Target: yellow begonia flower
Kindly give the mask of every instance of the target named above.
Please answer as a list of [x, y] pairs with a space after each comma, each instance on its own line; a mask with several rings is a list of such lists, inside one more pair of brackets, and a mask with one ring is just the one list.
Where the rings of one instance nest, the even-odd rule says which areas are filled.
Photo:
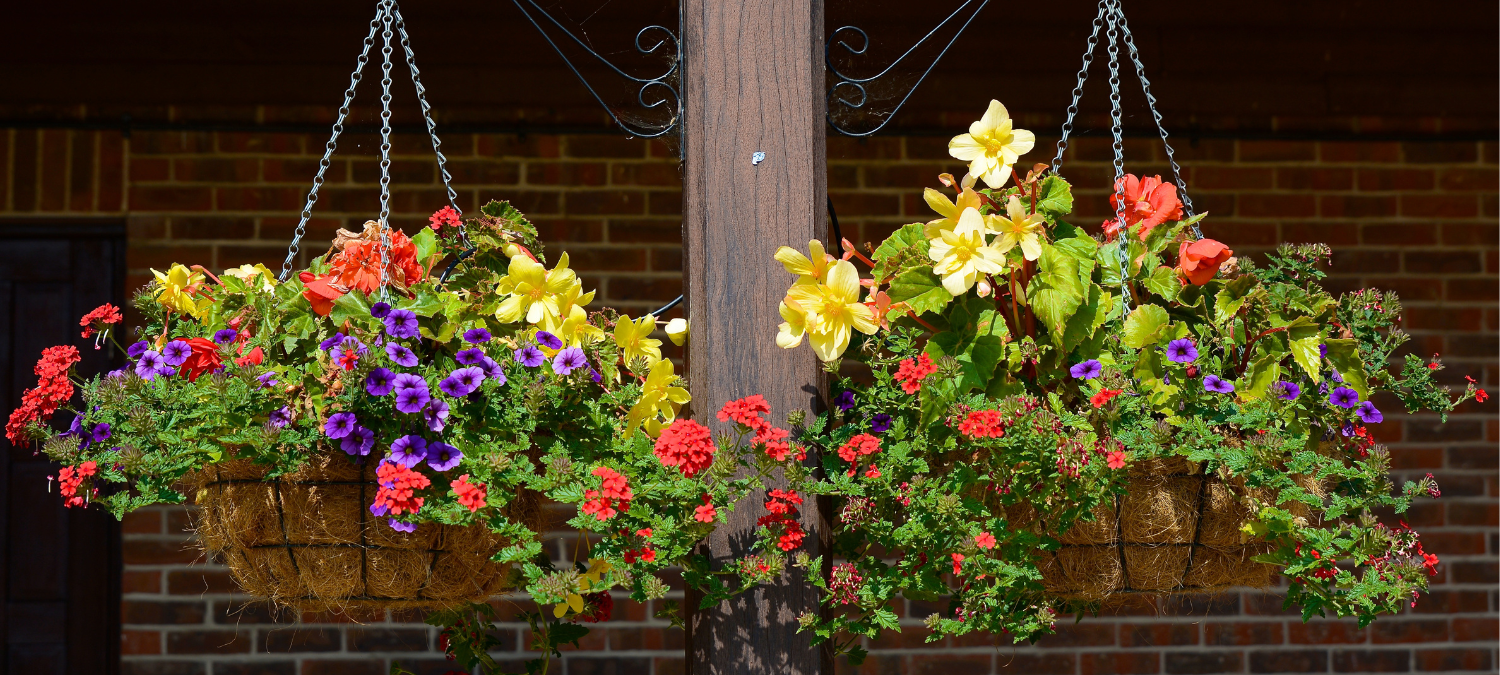
[[788, 320], [783, 334], [791, 335], [792, 342], [778, 334], [778, 344], [788, 349], [800, 343], [800, 334], [795, 325], [799, 320], [815, 352], [822, 361], [830, 361], [839, 357], [847, 348], [854, 329], [866, 334], [874, 334], [879, 328], [871, 309], [859, 300], [860, 286], [858, 273], [853, 265], [847, 261], [839, 261], [828, 271], [826, 284], [795, 284], [789, 290], [783, 305], [782, 316]]
[[1012, 166], [1022, 154], [1030, 151], [1035, 146], [1035, 137], [1030, 131], [1012, 128], [1013, 123], [1003, 105], [993, 99], [981, 119], [971, 124], [969, 133], [954, 137], [949, 144], [950, 155], [956, 159], [970, 163], [969, 172], [981, 178], [991, 189], [1001, 188], [1010, 176]]
[[960, 215], [969, 208], [979, 209], [983, 202], [981, 196], [970, 187], [963, 187], [955, 201], [950, 201], [943, 193], [931, 188], [924, 189], [924, 199], [928, 205], [943, 218], [930, 221], [924, 225], [924, 234], [929, 239], [937, 239], [944, 230], [950, 231], [957, 227]]
[[680, 318], [676, 318], [667, 323], [665, 330], [670, 340], [677, 346], [684, 346], [688, 343], [690, 330], [689, 323], [686, 319]]
[[992, 229], [1001, 235], [992, 244], [1002, 255], [1019, 245], [1026, 260], [1036, 260], [1041, 254], [1041, 241], [1045, 219], [1039, 214], [1028, 214], [1025, 207], [1017, 197], [1012, 195], [1007, 204], [1007, 216], [993, 215], [987, 217]]
[[166, 274], [153, 269], [151, 270], [159, 285], [154, 297], [158, 303], [170, 309], [199, 318], [212, 304], [212, 299], [206, 297], [195, 299], [192, 294], [203, 281], [203, 273], [196, 271], [192, 271], [183, 265], [174, 263]]
[[[578, 289], [581, 285], [573, 271], [568, 268], [568, 255], [563, 253], [554, 269], [549, 271], [542, 265], [524, 254], [512, 255], [507, 275], [502, 278], [497, 288], [498, 293], [511, 296], [505, 299], [495, 313], [495, 318], [503, 323], [515, 323], [524, 318], [528, 324], [541, 324], [546, 327], [558, 328], [567, 316], [563, 304], [568, 301], [558, 298]], [[593, 299], [590, 292], [588, 299]]]
[[828, 272], [837, 259], [826, 251], [820, 241], [812, 240], [808, 244], [810, 256], [805, 256], [800, 252], [788, 246], [782, 246], [775, 252], [774, 257], [777, 261], [781, 262], [788, 272], [798, 276], [797, 283], [825, 283]]
[[632, 431], [646, 421], [660, 416], [669, 422], [674, 420], [682, 405], [690, 401], [691, 397], [686, 389], [672, 385], [676, 379], [673, 363], [668, 360], [661, 360], [653, 364], [642, 386], [641, 398], [630, 410], [627, 417], [626, 433]]
[[805, 334], [807, 318], [806, 314], [797, 303], [788, 304], [788, 300], [780, 303], [779, 312], [785, 321], [780, 324], [776, 342], [778, 346], [784, 349], [790, 349], [800, 345]]
[[[602, 574], [611, 570], [611, 565], [603, 559], [591, 559], [589, 569], [579, 577], [579, 590], [587, 593], [600, 584]], [[563, 618], [570, 609], [575, 613], [581, 613], [585, 607], [585, 601], [580, 593], [568, 593], [564, 602], [555, 606], [553, 615], [557, 618]]]
[[648, 337], [655, 329], [655, 317], [649, 314], [633, 321], [628, 315], [622, 315], [616, 324], [614, 336], [622, 358], [627, 364], [638, 359], [645, 359], [648, 366], [662, 359], [660, 348], [661, 341]]
[[225, 270], [222, 275], [238, 278], [254, 289], [257, 285], [252, 282], [258, 277], [260, 278], [259, 289], [267, 291], [272, 290], [277, 283], [276, 274], [262, 264], [252, 265], [246, 264], [236, 268]]
[[960, 217], [958, 227], [951, 231], [943, 231], [940, 238], [930, 242], [929, 256], [934, 262], [933, 271], [941, 277], [944, 288], [954, 296], [962, 295], [974, 286], [979, 277], [985, 274], [998, 274], [1003, 272], [1005, 260], [1002, 252], [986, 243], [984, 219], [976, 208], [964, 210]]
[[546, 319], [541, 323], [541, 329], [555, 334], [568, 346], [578, 346], [597, 342], [605, 336], [604, 330], [588, 322], [587, 312], [582, 308], [594, 299], [596, 291], [581, 294], [581, 284], [576, 283], [557, 297], [561, 321]]

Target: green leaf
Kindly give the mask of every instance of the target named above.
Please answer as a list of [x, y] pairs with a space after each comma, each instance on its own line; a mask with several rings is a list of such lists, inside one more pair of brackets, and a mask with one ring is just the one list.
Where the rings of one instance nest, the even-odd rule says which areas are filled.
[[353, 288], [347, 293], [335, 300], [330, 314], [330, 318], [334, 325], [338, 326], [351, 319], [356, 320], [368, 319], [370, 315], [370, 304], [362, 291], [357, 288]]
[[1164, 223], [1154, 228], [1147, 234], [1144, 244], [1146, 251], [1152, 253], [1162, 253], [1183, 228], [1183, 222], [1174, 222], [1172, 223]]
[[1039, 188], [1036, 210], [1050, 221], [1054, 221], [1058, 218], [1071, 212], [1073, 205], [1073, 199], [1069, 182], [1057, 175], [1048, 175], [1042, 182]]
[[1344, 380], [1345, 384], [1359, 393], [1361, 398], [1368, 400], [1370, 393], [1366, 379], [1364, 365], [1358, 355], [1358, 341], [1354, 339], [1328, 339], [1323, 342], [1328, 348], [1327, 358]]
[[1076, 257], [1050, 245], [1044, 245], [1038, 262], [1039, 272], [1027, 285], [1027, 300], [1047, 328], [1054, 333], [1063, 333], [1067, 322], [1084, 300], [1084, 286], [1079, 278], [1080, 262]]
[[1175, 300], [1183, 285], [1179, 280], [1174, 269], [1166, 266], [1158, 266], [1143, 283], [1146, 288], [1168, 302]]
[[1161, 307], [1154, 305], [1142, 305], [1133, 310], [1127, 317], [1124, 325], [1122, 343], [1129, 347], [1139, 349], [1156, 342], [1158, 335], [1168, 323], [1169, 319], [1167, 311]]
[[416, 249], [416, 259], [423, 267], [425, 273], [430, 273], [432, 266], [436, 261], [431, 260], [437, 253], [437, 241], [435, 233], [430, 227], [424, 227], [411, 239]]
[[892, 281], [888, 292], [893, 302], [906, 302], [917, 315], [930, 312], [937, 312], [947, 305], [954, 298], [942, 285], [929, 266], [925, 265], [901, 274]]
[[1217, 295], [1215, 301], [1215, 323], [1222, 325], [1237, 314], [1239, 310], [1256, 286], [1257, 280], [1253, 275], [1246, 274], [1230, 281]]
[[1287, 337], [1293, 357], [1316, 384], [1321, 380], [1319, 364], [1321, 359], [1319, 346], [1322, 342], [1321, 328], [1310, 317], [1297, 317], [1286, 326]]
[[914, 264], [922, 264], [927, 262], [927, 251], [929, 243], [924, 234], [924, 225], [920, 223], [913, 223], [904, 226], [886, 238], [875, 251], [872, 258], [876, 263], [871, 272], [873, 278], [879, 280], [901, 273]]
[[1241, 381], [1240, 393], [1243, 398], [1252, 400], [1264, 398], [1272, 385], [1280, 378], [1280, 365], [1281, 355], [1271, 354], [1253, 361]]
[[1133, 373], [1136, 378], [1143, 381], [1160, 381], [1165, 372], [1159, 352], [1153, 350], [1148, 350], [1141, 353]]
[[1091, 337], [1098, 326], [1102, 324], [1108, 311], [1107, 306], [1110, 294], [1101, 292], [1099, 287], [1090, 285], [1088, 299], [1067, 319], [1064, 331], [1052, 333], [1053, 340], [1063, 354], [1067, 354], [1080, 344]]
[[397, 304], [397, 308], [409, 310], [422, 317], [431, 317], [443, 310], [445, 303], [440, 294], [435, 294], [420, 290], [415, 297], [402, 300]]

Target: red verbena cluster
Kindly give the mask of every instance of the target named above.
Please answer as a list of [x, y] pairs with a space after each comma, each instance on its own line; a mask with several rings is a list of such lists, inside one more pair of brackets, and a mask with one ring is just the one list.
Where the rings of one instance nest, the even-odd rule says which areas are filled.
[[858, 572], [853, 563], [844, 563], [833, 566], [828, 586], [832, 601], [845, 605], [854, 604], [858, 601], [858, 593], [863, 584], [863, 578]]
[[[652, 531], [649, 527], [635, 531], [636, 536], [641, 537], [643, 541], [639, 548], [626, 550], [622, 556], [627, 564], [633, 564], [638, 560], [650, 563], [655, 561], [657, 557], [657, 552], [645, 543], [652, 537]], [[625, 535], [624, 530], [620, 534]]]
[[711, 501], [709, 494], [704, 494], [702, 497], [703, 504], [696, 507], [694, 517], [695, 521], [706, 523], [711, 523], [715, 521], [717, 517], [717, 512]]
[[959, 426], [959, 432], [973, 439], [994, 438], [1000, 438], [1004, 436], [1005, 421], [1000, 411], [996, 410], [979, 410], [970, 412], [966, 419]]
[[677, 467], [685, 477], [690, 478], [712, 465], [716, 448], [708, 428], [692, 420], [678, 419], [664, 428], [654, 444], [654, 453], [664, 466]]
[[482, 483], [471, 483], [469, 474], [465, 474], [449, 483], [460, 504], [472, 512], [476, 512], [480, 508], [485, 505], [487, 496], [486, 486]]
[[6, 437], [13, 445], [26, 446], [30, 439], [26, 429], [33, 423], [45, 423], [73, 394], [74, 388], [67, 375], [70, 368], [81, 360], [78, 350], [69, 344], [47, 348], [33, 370], [38, 377], [38, 386], [23, 393], [21, 406], [12, 412], [6, 426]]
[[120, 309], [110, 304], [106, 303], [89, 312], [81, 318], [80, 324], [84, 329], [82, 333], [83, 338], [92, 337], [96, 331], [107, 331], [109, 326], [120, 322], [123, 318]]
[[1089, 400], [1091, 405], [1096, 408], [1100, 408], [1122, 392], [1121, 390], [1115, 390], [1104, 388], [1091, 396]]
[[594, 469], [591, 474], [601, 478], [601, 490], [585, 490], [585, 501], [582, 508], [584, 514], [593, 516], [600, 521], [605, 521], [617, 515], [619, 511], [628, 510], [633, 494], [624, 475], [607, 467], [600, 466]]
[[377, 478], [380, 485], [371, 510], [381, 514], [399, 515], [403, 513], [416, 513], [423, 506], [424, 498], [415, 496], [415, 491], [429, 487], [431, 483], [427, 477], [419, 472], [391, 461], [384, 461], [377, 468]]
[[[59, 472], [58, 476], [60, 493], [66, 498], [65, 507], [82, 507], [86, 505], [85, 495], [80, 494], [82, 484], [88, 478], [97, 474], [96, 463], [92, 461], [86, 461], [76, 467], [63, 467]], [[93, 493], [98, 493], [96, 488]]]
[[579, 622], [592, 623], [606, 622], [611, 618], [614, 605], [612, 595], [607, 591], [597, 593], [585, 594], [583, 598], [587, 604], [586, 611], [575, 615], [574, 620]]
[[768, 498], [764, 505], [769, 513], [758, 519], [757, 526], [775, 529], [779, 528], [781, 532], [778, 538], [778, 547], [784, 551], [791, 551], [800, 546], [806, 534], [798, 520], [800, 513], [797, 507], [803, 503], [803, 499], [794, 491], [772, 489], [767, 494]]
[[461, 223], [460, 216], [458, 212], [450, 206], [444, 206], [430, 216], [429, 220], [430, 226], [434, 231], [440, 231], [443, 226], [458, 227]]
[[770, 422], [760, 415], [769, 415], [770, 407], [761, 395], [754, 395], [737, 400], [728, 402], [716, 415], [720, 421], [733, 421], [744, 429], [755, 432], [751, 442], [753, 446], [763, 446], [766, 454], [776, 461], [785, 461], [790, 454], [789, 431], [772, 426]]
[[922, 380], [936, 372], [937, 368], [930, 356], [924, 353], [920, 355], [917, 360], [907, 359], [901, 361], [894, 379], [901, 384], [903, 391], [908, 394], [916, 394], [920, 389]]
[[[851, 464], [848, 474], [851, 478], [858, 470], [858, 457], [875, 454], [881, 450], [879, 438], [868, 434], [858, 434], [850, 439], [838, 449], [837, 453], [845, 461]], [[880, 473], [873, 463], [865, 475], [870, 478], [878, 478]]]

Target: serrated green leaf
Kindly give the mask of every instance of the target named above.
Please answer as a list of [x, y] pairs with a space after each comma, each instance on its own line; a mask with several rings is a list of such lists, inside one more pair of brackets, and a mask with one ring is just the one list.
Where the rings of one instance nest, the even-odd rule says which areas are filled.
[[1168, 323], [1169, 319], [1167, 311], [1161, 307], [1154, 305], [1143, 305], [1134, 309], [1126, 318], [1123, 330], [1122, 343], [1128, 347], [1139, 349], [1156, 342], [1158, 335]]
[[872, 255], [872, 260], [876, 263], [871, 273], [876, 280], [898, 275], [913, 266], [927, 262], [927, 250], [929, 243], [924, 233], [924, 225], [920, 223], [913, 223], [904, 226], [886, 238]]
[[330, 315], [330, 320], [337, 326], [343, 325], [345, 321], [366, 319], [370, 317], [370, 303], [361, 290], [357, 288], [353, 288], [347, 293], [335, 300]]
[[1039, 273], [1027, 283], [1027, 301], [1048, 330], [1059, 334], [1065, 330], [1066, 322], [1077, 310], [1084, 300], [1084, 287], [1079, 278], [1080, 263], [1077, 258], [1050, 245], [1044, 245], [1038, 261]]
[[1321, 327], [1308, 317], [1298, 317], [1286, 325], [1287, 338], [1292, 356], [1315, 383], [1320, 382], [1321, 378], [1319, 365], [1321, 358], [1319, 346], [1322, 342]]
[[1073, 199], [1070, 185], [1065, 179], [1055, 175], [1049, 175], [1040, 183], [1036, 207], [1036, 211], [1044, 215], [1050, 222], [1071, 212], [1073, 205]]
[[1271, 387], [1280, 377], [1280, 355], [1273, 354], [1262, 357], [1252, 362], [1241, 381], [1240, 394], [1243, 398], [1251, 400], [1264, 398]]
[[1365, 375], [1364, 365], [1358, 355], [1358, 341], [1354, 339], [1330, 339], [1322, 341], [1327, 347], [1327, 358], [1343, 379], [1345, 384], [1359, 393], [1361, 398], [1367, 400], [1370, 394]]
[[416, 260], [422, 265], [425, 273], [430, 273], [435, 260], [431, 260], [437, 255], [437, 241], [435, 233], [430, 227], [423, 227], [417, 234], [411, 237], [416, 250]]
[[920, 314], [939, 311], [954, 298], [943, 286], [930, 267], [925, 265], [900, 274], [891, 282], [888, 293], [894, 302], [905, 302], [915, 314]]
[[1067, 354], [1080, 344], [1091, 337], [1098, 326], [1103, 323], [1103, 316], [1108, 315], [1104, 304], [1111, 295], [1102, 293], [1099, 287], [1090, 285], [1088, 297], [1067, 320], [1063, 331], [1052, 333], [1053, 341], [1063, 354]]
[[1255, 277], [1247, 274], [1232, 280], [1218, 293], [1215, 299], [1215, 323], [1222, 325], [1236, 315], [1256, 285], [1257, 281]]
[[1184, 285], [1179, 280], [1174, 269], [1164, 266], [1157, 266], [1145, 280], [1143, 284], [1147, 289], [1168, 302], [1174, 301]]
[[414, 298], [408, 298], [397, 303], [397, 308], [409, 310], [422, 317], [431, 317], [443, 310], [445, 303], [440, 294], [435, 294], [420, 290]]

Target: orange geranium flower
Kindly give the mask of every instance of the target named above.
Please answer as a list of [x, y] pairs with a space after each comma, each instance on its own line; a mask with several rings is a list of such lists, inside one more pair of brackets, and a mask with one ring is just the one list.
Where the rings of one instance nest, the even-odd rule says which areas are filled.
[[303, 296], [309, 300], [315, 313], [321, 316], [329, 316], [334, 302], [346, 292], [334, 287], [331, 283], [334, 279], [333, 275], [315, 276], [312, 272], [304, 272], [299, 273], [299, 278], [304, 284]]
[[1189, 282], [1195, 285], [1204, 285], [1216, 275], [1221, 264], [1233, 256], [1233, 251], [1220, 242], [1210, 239], [1203, 239], [1193, 242], [1183, 242], [1180, 247], [1177, 268]]
[[[1159, 176], [1142, 178], [1127, 173], [1122, 179], [1122, 184], [1117, 184], [1117, 189], [1123, 193], [1123, 210], [1127, 226], [1140, 225], [1138, 236], [1143, 242], [1151, 230], [1162, 223], [1182, 219], [1182, 208], [1175, 185], [1163, 182]], [[1117, 210], [1121, 209], [1116, 195], [1110, 195], [1111, 206]]]

